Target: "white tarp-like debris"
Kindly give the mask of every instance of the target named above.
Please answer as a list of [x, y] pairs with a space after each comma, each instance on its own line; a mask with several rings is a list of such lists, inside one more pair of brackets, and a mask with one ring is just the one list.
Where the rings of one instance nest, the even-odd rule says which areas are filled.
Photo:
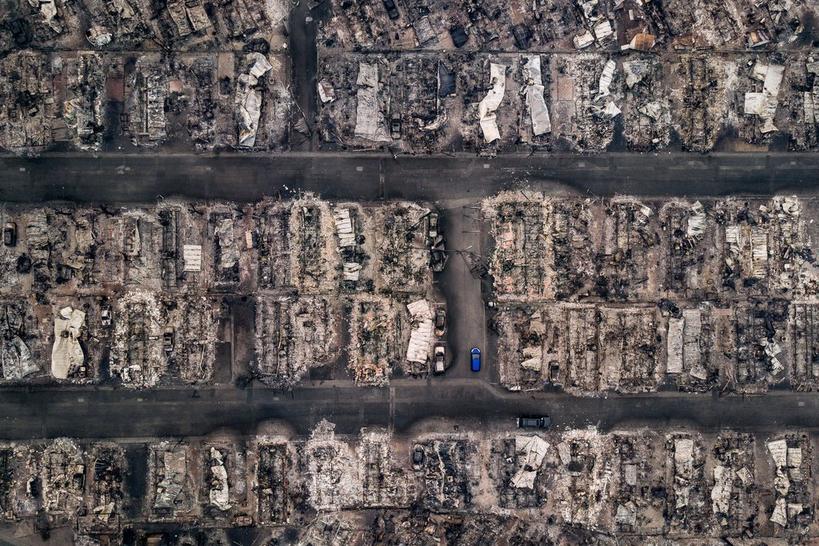
[[698, 200], [692, 206], [690, 210], [691, 214], [688, 218], [686, 233], [687, 237], [691, 239], [699, 239], [704, 235], [706, 226], [706, 215], [703, 206]]
[[89, 42], [96, 47], [102, 47], [108, 44], [112, 41], [113, 37], [110, 31], [104, 27], [93, 23], [86, 32], [86, 37]]
[[511, 483], [515, 488], [523, 488], [532, 489], [538, 472], [548, 451], [550, 444], [538, 436], [518, 436], [515, 439], [517, 453], [521, 462], [521, 467], [512, 478]]
[[762, 133], [774, 132], [778, 130], [773, 123], [778, 103], [778, 96], [785, 69], [784, 65], [770, 65], [757, 60], [752, 72], [752, 78], [763, 82], [763, 92], [750, 92], [745, 94], [744, 113], [756, 115], [763, 119]]
[[595, 37], [598, 41], [602, 41], [609, 37], [613, 35], [614, 31], [611, 24], [608, 20], [604, 20], [595, 25], [592, 29]]
[[335, 101], [336, 97], [335, 90], [330, 82], [326, 80], [320, 80], [317, 85], [318, 94], [320, 99], [322, 103], [329, 103]]
[[337, 234], [339, 241], [339, 247], [343, 248], [355, 246], [356, 240], [354, 228], [349, 208], [336, 208], [333, 213]]
[[613, 80], [616, 67], [616, 62], [610, 58], [605, 65], [601, 74], [598, 87], [599, 97], [607, 97], [610, 93], [610, 86]]
[[184, 272], [200, 272], [202, 268], [202, 249], [201, 245], [183, 245], [183, 252]]
[[652, 101], [639, 106], [638, 105], [637, 111], [642, 114], [655, 121], [659, 120], [662, 115], [663, 108], [661, 103], [657, 101]]
[[618, 116], [621, 112], [618, 106], [613, 102], [608, 102], [605, 108], [603, 109], [603, 113], [607, 115], [610, 119]]
[[798, 448], [787, 448], [787, 464], [793, 475], [794, 472], [792, 471], [800, 469], [802, 462], [802, 458], [803, 456], [801, 448], [797, 447]]
[[357, 88], [357, 95], [356, 120], [354, 133], [355, 137], [375, 142], [386, 142], [391, 140], [386, 130], [386, 125], [383, 114], [379, 106], [379, 101], [378, 97], [380, 88], [377, 64], [359, 63], [359, 70], [356, 82]]
[[215, 229], [215, 235], [218, 240], [220, 252], [219, 261], [219, 267], [222, 269], [229, 269], [234, 267], [239, 260], [239, 249], [235, 238], [233, 218], [221, 218], [216, 222]]
[[791, 448], [787, 446], [786, 438], [767, 442], [766, 446], [775, 465], [774, 489], [778, 495], [770, 520], [783, 527], [787, 526], [789, 520], [796, 518], [803, 511], [803, 505], [796, 503], [787, 503], [787, 497], [791, 488], [791, 480], [802, 480], [801, 468], [803, 457], [802, 449], [798, 447]]
[[714, 484], [711, 494], [712, 505], [712, 509], [715, 514], [725, 514], [729, 513], [732, 484], [734, 477], [734, 472], [730, 468], [720, 465], [716, 465], [713, 470]]
[[776, 501], [773, 512], [771, 516], [770, 521], [784, 527], [787, 525], [786, 501], [784, 497], [779, 497]]
[[228, 478], [222, 455], [217, 449], [211, 448], [210, 452], [211, 460], [211, 471], [213, 478], [209, 492], [209, 498], [211, 503], [221, 510], [226, 511], [230, 509]]
[[255, 143], [261, 111], [262, 101], [261, 91], [257, 88], [259, 78], [271, 70], [272, 66], [265, 56], [257, 52], [249, 53], [247, 58], [255, 61], [248, 74], [242, 74], [238, 77], [236, 94], [238, 106], [238, 117], [239, 145], [243, 147], [253, 147]]
[[525, 369], [536, 371], [540, 371], [542, 368], [543, 352], [541, 346], [525, 346], [522, 350], [523, 361], [521, 361], [520, 366]]
[[751, 114], [761, 116], [765, 114], [765, 101], [764, 94], [760, 92], [746, 92], [744, 98], [744, 114]]
[[550, 446], [551, 445], [539, 436], [516, 436], [516, 449], [519, 454], [523, 454], [523, 466], [537, 469], [541, 466]]
[[631, 89], [635, 85], [644, 79], [644, 78], [650, 71], [652, 66], [651, 61], [641, 59], [637, 60], [631, 60], [622, 62], [626, 80], [625, 81], [628, 88]]
[[28, 0], [29, 4], [34, 8], [38, 8], [46, 23], [54, 32], [59, 33], [63, 31], [62, 25], [56, 20], [58, 15], [58, 9], [55, 0]]
[[624, 504], [618, 504], [615, 517], [617, 524], [624, 526], [632, 526], [636, 525], [637, 507], [633, 502], [629, 501]]
[[430, 305], [427, 300], [423, 299], [408, 304], [407, 308], [410, 313], [412, 326], [406, 359], [410, 362], [423, 363], [427, 361], [429, 354], [433, 336], [433, 313]]
[[692, 378], [702, 380], [707, 379], [707, 371], [701, 361], [701, 353], [700, 344], [702, 328], [702, 317], [699, 308], [683, 309], [683, 357], [684, 366]]
[[815, 123], [817, 119], [816, 112], [815, 113], [816, 108], [814, 98], [812, 91], [804, 91], [803, 94], [803, 111], [804, 109], [803, 122], [806, 124], [811, 124]]
[[526, 104], [531, 116], [533, 134], [537, 136], [551, 132], [551, 125], [550, 118], [544, 95], [544, 87], [542, 81], [541, 60], [539, 55], [531, 55], [527, 57], [527, 62], [524, 66], [523, 71], [526, 82], [525, 94]]
[[[339, 249], [356, 247], [356, 240], [355, 223], [348, 208], [335, 208], [333, 212]], [[345, 261], [343, 264], [343, 270], [342, 272], [343, 280], [355, 282], [359, 280], [362, 268], [361, 264], [354, 261]]]
[[344, 262], [343, 267], [343, 280], [348, 281], [357, 282], [360, 278], [360, 273], [362, 269], [361, 264], [354, 262]]
[[84, 354], [78, 339], [80, 332], [85, 320], [85, 313], [69, 306], [61, 309], [54, 321], [54, 343], [52, 349], [51, 370], [54, 377], [58, 379], [66, 379], [70, 371], [82, 365], [84, 361]]
[[668, 322], [667, 345], [667, 373], [672, 374], [680, 374], [683, 370], [683, 338], [684, 318], [670, 318]]
[[751, 235], [752, 261], [752, 267], [751, 276], [758, 278], [764, 278], [767, 273], [768, 252], [767, 235], [765, 230], [756, 226], [752, 228]]
[[734, 256], [739, 256], [742, 247], [741, 234], [739, 226], [734, 224], [725, 227], [725, 241], [728, 246], [730, 254]]
[[490, 63], [490, 76], [492, 87], [479, 104], [479, 112], [480, 126], [486, 143], [491, 143], [500, 138], [500, 134], [497, 124], [496, 111], [502, 102], [505, 92], [506, 66], [500, 64]]
[[576, 49], [583, 49], [590, 46], [594, 43], [594, 37], [588, 30], [583, 33], [574, 37], [573, 38], [573, 44]]
[[[694, 447], [694, 441], [689, 438], [678, 438], [674, 440], [674, 459], [675, 475], [686, 480], [690, 477], [693, 467]], [[683, 481], [678, 479], [679, 484], [676, 488], [676, 509], [680, 509], [689, 505], [690, 487], [687, 481]]]

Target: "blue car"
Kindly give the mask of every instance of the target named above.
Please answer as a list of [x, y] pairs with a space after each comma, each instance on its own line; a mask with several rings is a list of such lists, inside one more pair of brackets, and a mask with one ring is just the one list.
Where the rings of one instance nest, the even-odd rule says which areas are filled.
[[481, 351], [477, 347], [473, 347], [470, 352], [471, 358], [471, 371], [475, 372], [479, 372], [481, 368]]

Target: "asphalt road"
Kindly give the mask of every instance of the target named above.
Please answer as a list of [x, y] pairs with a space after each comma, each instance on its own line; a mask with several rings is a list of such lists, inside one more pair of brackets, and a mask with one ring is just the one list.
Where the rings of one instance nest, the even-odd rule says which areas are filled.
[[[97, 157], [53, 154], [35, 159], [0, 157], [0, 202], [72, 201], [130, 203], [175, 197], [247, 201], [299, 191], [314, 191], [328, 198], [373, 200], [395, 198], [447, 201], [446, 219], [457, 233], [449, 241], [462, 249], [481, 245], [464, 205], [503, 189], [527, 186], [545, 191], [601, 195], [624, 193], [648, 196], [707, 196], [790, 192], [815, 194], [819, 180], [819, 154], [717, 154], [706, 156], [683, 154], [639, 155], [634, 154], [505, 156], [494, 160], [472, 157], [398, 157], [293, 153], [284, 156], [108, 155]], [[160, 436], [200, 436], [225, 427], [250, 435], [267, 421], [281, 421], [303, 435], [322, 418], [333, 420], [341, 433], [356, 433], [362, 426], [391, 425], [404, 432], [428, 418], [442, 418], [469, 426], [513, 427], [513, 418], [525, 414], [550, 414], [559, 428], [598, 425], [603, 429], [636, 426], [692, 426], [704, 429], [729, 428], [760, 431], [794, 427], [810, 430], [819, 429], [819, 395], [779, 392], [751, 398], [660, 394], [577, 399], [564, 394], [508, 392], [489, 383], [494, 379], [491, 365], [478, 376], [464, 371], [465, 359], [460, 358], [445, 378], [426, 381], [398, 381], [389, 389], [362, 389], [345, 382], [310, 385], [287, 394], [266, 389], [239, 390], [229, 385], [201, 390], [196, 398], [190, 389], [143, 391], [59, 388], [3, 389], [0, 399], [0, 438], [13, 439], [67, 436], [82, 438], [142, 438]], [[483, 342], [483, 312], [478, 294], [481, 287], [455, 255], [445, 279], [447, 295], [457, 316], [450, 328], [457, 345]]]
[[461, 426], [514, 430], [514, 418], [526, 414], [550, 414], [557, 428], [597, 425], [604, 431], [622, 427], [645, 426], [654, 428], [670, 426], [695, 427], [701, 430], [718, 430], [724, 428], [762, 432], [790, 427], [814, 431], [819, 429], [819, 398], [815, 394], [777, 393], [745, 398], [735, 396], [720, 398], [704, 395], [659, 394], [600, 398], [573, 398], [567, 395], [543, 393], [509, 393], [476, 379], [450, 379], [445, 387], [419, 381], [399, 383], [392, 389], [361, 389], [348, 384], [311, 386], [284, 393], [268, 390], [204, 389], [194, 398], [191, 389], [145, 391], [54, 389], [4, 391], [0, 403], [0, 437], [8, 440], [57, 437], [138, 439], [159, 436], [202, 436], [217, 430], [229, 429], [242, 434], [253, 434], [259, 425], [277, 422], [290, 426], [295, 433], [306, 434], [322, 417], [336, 423], [338, 433], [355, 434], [364, 426], [393, 426], [397, 432], [408, 432], [428, 418], [445, 419]]
[[629, 194], [651, 196], [685, 195], [708, 196], [747, 194], [764, 195], [780, 192], [813, 193], [819, 185], [819, 154], [714, 154], [706, 156], [678, 153], [650, 154], [609, 154], [594, 156], [553, 154], [486, 159], [473, 156], [431, 157], [400, 156], [396, 159], [378, 155], [291, 153], [284, 155], [166, 155], [132, 154], [92, 156], [51, 154], [34, 159], [0, 156], [0, 202], [39, 202], [47, 200], [126, 202], [147, 202], [156, 200], [159, 196], [254, 201], [266, 196], [285, 195], [293, 191], [314, 191], [327, 198], [373, 200], [383, 198], [425, 200], [478, 198], [507, 188], [530, 187], [551, 192], [569, 192], [592, 195]]

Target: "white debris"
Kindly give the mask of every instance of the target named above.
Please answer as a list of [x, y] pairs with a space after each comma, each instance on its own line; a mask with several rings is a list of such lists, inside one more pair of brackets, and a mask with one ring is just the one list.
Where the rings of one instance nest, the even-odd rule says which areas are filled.
[[183, 245], [183, 252], [184, 272], [200, 272], [202, 269], [202, 245]]
[[640, 113], [655, 121], [659, 120], [661, 117], [663, 108], [661, 103], [657, 101], [652, 101], [639, 106], [637, 109], [639, 113]]
[[224, 270], [233, 268], [239, 262], [239, 250], [235, 240], [234, 227], [233, 219], [228, 217], [218, 219], [215, 225], [215, 237], [217, 238], [220, 252], [219, 257], [219, 267]]
[[531, 489], [534, 487], [534, 482], [550, 446], [549, 443], [538, 436], [519, 436], [515, 438], [516, 450], [521, 463], [521, 467], [512, 478], [511, 483], [513, 487]]
[[609, 37], [613, 35], [614, 31], [609, 21], [608, 20], [604, 20], [595, 25], [592, 30], [595, 37], [598, 41], [602, 41]]
[[613, 102], [609, 102], [606, 106], [603, 111], [609, 118], [613, 118], [618, 116], [621, 112], [618, 106]]
[[209, 493], [209, 498], [211, 503], [221, 510], [226, 511], [230, 509], [229, 494], [229, 489], [226, 469], [224, 465], [223, 457], [220, 451], [212, 447], [210, 450], [211, 464], [211, 472], [213, 476], [213, 481]]
[[787, 464], [788, 468], [792, 470], [801, 468], [802, 462], [802, 457], [803, 459], [802, 449], [798, 447], [794, 448], [787, 448]]
[[[786, 473], [789, 466], [789, 450], [785, 439], [767, 442], [767, 448], [774, 463], [776, 472], [774, 480], [774, 488], [783, 501], [790, 489], [790, 481]], [[801, 465], [801, 449], [798, 458]]]
[[348, 281], [357, 282], [360, 278], [360, 273], [362, 269], [361, 264], [354, 262], [343, 262], [343, 270], [342, 274], [343, 280]]
[[760, 227], [754, 226], [751, 232], [752, 258], [752, 267], [751, 276], [758, 278], [764, 278], [767, 272], [768, 252], [767, 235], [766, 230]]
[[365, 63], [359, 63], [359, 70], [356, 83], [357, 87], [357, 95], [356, 120], [354, 132], [355, 137], [375, 142], [386, 142], [391, 140], [386, 130], [386, 126], [383, 114], [379, 106], [379, 101], [378, 97], [380, 89], [377, 64]]
[[519, 364], [522, 368], [534, 371], [541, 371], [543, 364], [543, 352], [541, 346], [527, 346], [523, 348], [522, 353], [524, 360]]
[[248, 73], [239, 75], [237, 82], [236, 98], [238, 107], [239, 146], [252, 148], [255, 144], [259, 120], [261, 115], [262, 99], [261, 91], [257, 87], [259, 78], [271, 70], [272, 66], [265, 56], [257, 52], [248, 53], [248, 59], [256, 60]]
[[586, 31], [582, 34], [578, 35], [573, 38], [573, 44], [576, 49], [584, 49], [588, 47], [594, 43], [594, 36], [588, 31]]
[[76, 369], [84, 363], [84, 354], [78, 339], [85, 320], [85, 313], [69, 306], [60, 310], [54, 321], [54, 343], [52, 349], [51, 370], [54, 377], [58, 379], [66, 379], [71, 371]]
[[687, 238], [698, 240], [704, 235], [706, 227], [706, 215], [703, 207], [701, 203], [698, 201], [691, 206], [691, 213], [688, 219], [686, 231]]
[[44, 17], [46, 24], [55, 32], [60, 34], [63, 30], [62, 25], [57, 21], [58, 13], [57, 5], [55, 0], [28, 0], [29, 4], [34, 8], [39, 8], [40, 14]]
[[531, 55], [526, 57], [528, 62], [524, 65], [523, 71], [526, 82], [525, 92], [526, 102], [531, 118], [533, 134], [537, 136], [551, 132], [551, 125], [550, 118], [544, 95], [544, 87], [542, 81], [541, 60], [539, 55]]
[[637, 464], [625, 464], [623, 468], [624, 470], [624, 475], [625, 483], [630, 486], [637, 486]]
[[729, 513], [732, 482], [734, 477], [734, 473], [730, 468], [720, 465], [716, 465], [713, 470], [714, 484], [711, 494], [712, 505], [712, 509], [715, 514], [725, 514]]
[[[694, 442], [689, 438], [676, 438], [674, 441], [674, 461], [675, 473], [680, 484], [676, 496], [676, 508], [679, 509], [687, 506], [689, 500], [690, 486], [688, 482], [693, 472]], [[685, 481], [679, 481], [680, 478]]]
[[407, 304], [407, 308], [410, 313], [412, 326], [407, 352], [406, 360], [410, 362], [421, 363], [425, 363], [428, 359], [433, 338], [433, 313], [428, 301], [424, 299]]
[[814, 96], [812, 91], [803, 91], [803, 111], [804, 109], [803, 122], [806, 124], [812, 124], [816, 123], [817, 119], [816, 114], [816, 105], [814, 100]]
[[629, 501], [624, 504], [618, 504], [615, 518], [617, 523], [622, 526], [632, 526], [636, 525], [637, 509], [636, 505], [633, 502]]
[[540, 468], [551, 444], [544, 440], [539, 436], [519, 436], [515, 438], [516, 444], [516, 451], [524, 456], [523, 466], [536, 469]]
[[803, 505], [800, 503], [787, 503], [787, 516], [789, 520], [793, 520], [797, 516], [802, 513], [803, 509]]
[[763, 92], [750, 92], [745, 94], [744, 113], [759, 116], [763, 121], [761, 132], [766, 133], [778, 131], [773, 122], [778, 104], [778, 96], [784, 73], [785, 67], [781, 65], [770, 65], [757, 60], [752, 72], [752, 77], [763, 82]]
[[500, 138], [495, 112], [501, 104], [505, 91], [506, 66], [500, 64], [490, 63], [490, 75], [492, 87], [484, 98], [479, 104], [479, 114], [480, 124], [484, 137], [486, 143], [491, 143]]
[[754, 115], [763, 116], [765, 112], [765, 97], [763, 93], [759, 92], [746, 92], [744, 98], [744, 113]]
[[339, 247], [342, 248], [355, 246], [356, 242], [355, 232], [349, 209], [345, 208], [336, 208], [333, 213], [336, 228], [336, 232], [339, 240]]
[[321, 101], [323, 104], [330, 103], [336, 100], [336, 95], [335, 90], [331, 83], [326, 80], [320, 80], [317, 85], [318, 94]]
[[613, 80], [616, 67], [616, 62], [613, 60], [608, 60], [604, 67], [599, 80], [598, 90], [599, 94], [598, 97], [607, 97], [610, 93], [610, 86]]
[[85, 34], [87, 39], [94, 47], [103, 47], [111, 42], [113, 38], [112, 33], [106, 28], [96, 24], [92, 24]]
[[753, 477], [749, 469], [745, 467], [741, 467], [736, 473], [736, 476], [739, 478], [743, 485], [747, 486], [751, 485], [752, 481], [753, 481]]
[[623, 67], [626, 79], [626, 84], [629, 89], [633, 88], [633, 86], [642, 81], [651, 68], [651, 62], [644, 60], [630, 60], [623, 62]]
[[771, 516], [770, 521], [784, 527], [787, 525], [787, 520], [786, 503], [785, 498], [781, 497], [776, 500], [773, 512]]
[[670, 318], [668, 322], [667, 345], [667, 373], [672, 374], [680, 374], [683, 370], [683, 334], [684, 322], [683, 318]]
[[350, 507], [360, 500], [363, 486], [358, 478], [358, 465], [353, 452], [348, 444], [335, 438], [335, 425], [323, 419], [317, 424], [305, 446], [306, 462], [305, 476], [308, 503], [317, 510], [336, 511], [345, 507]]

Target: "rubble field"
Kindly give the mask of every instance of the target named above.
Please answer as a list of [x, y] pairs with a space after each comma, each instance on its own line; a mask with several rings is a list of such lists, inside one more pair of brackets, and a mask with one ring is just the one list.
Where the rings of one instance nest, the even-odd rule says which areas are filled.
[[[0, 289], [0, 331], [3, 341], [0, 362], [0, 383], [37, 383], [110, 384], [137, 388], [224, 383], [246, 372], [231, 365], [233, 310], [245, 306], [255, 319], [247, 326], [253, 348], [247, 373], [267, 385], [286, 390], [314, 375], [353, 378], [362, 385], [385, 385], [391, 376], [428, 376], [435, 342], [444, 334], [433, 335], [433, 313], [444, 302], [432, 282], [433, 270], [440, 271], [445, 261], [445, 241], [437, 226], [437, 212], [429, 205], [408, 202], [368, 203], [330, 203], [309, 194], [291, 201], [271, 200], [250, 204], [162, 201], [159, 205], [127, 208], [104, 206], [5, 207], [0, 212], [3, 226], [12, 226], [14, 238], [0, 245], [0, 267], [8, 281]], [[348, 362], [341, 359], [342, 349], [354, 356]]]
[[291, 104], [289, 58], [283, 53], [263, 48], [264, 54], [253, 50], [178, 52], [141, 51], [136, 54], [93, 50], [83, 46], [79, 51], [51, 51], [24, 49], [0, 55], [0, 128], [0, 149], [22, 155], [65, 149], [90, 152], [161, 147], [166, 150], [281, 150], [286, 147], [291, 124]]
[[816, 293], [817, 272], [814, 255], [813, 200], [782, 196], [767, 200], [723, 200], [643, 202], [625, 196], [604, 200], [550, 198], [524, 191], [502, 194], [484, 201], [483, 210], [491, 245], [489, 264], [497, 310], [492, 320], [497, 333], [501, 383], [512, 389], [540, 389], [547, 385], [559, 386], [573, 394], [586, 395], [612, 391], [630, 393], [673, 388], [694, 393], [714, 389], [759, 393], [779, 384], [798, 390], [817, 388], [810, 356], [812, 308]]
[[[651, 2], [628, 0], [430, 1], [419, 4], [402, 0], [333, 0], [304, 7], [280, 0], [164, 0], [86, 0], [78, 4], [61, 0], [13, 0], [0, 16], [0, 151], [29, 155], [50, 151], [135, 152], [142, 150], [216, 152], [285, 152], [295, 150], [388, 150], [394, 153], [508, 152], [538, 150], [587, 152], [680, 149], [694, 152], [816, 150], [818, 60], [814, 56], [817, 7], [807, 0], [733, 0], [717, 5], [704, 0]], [[302, 51], [315, 49], [318, 59], [317, 74], [302, 63]]]
[[750, 0], [733, 0], [716, 6], [702, 0], [689, 3], [675, 1], [656, 3], [618, 0], [609, 2], [593, 0], [538, 0], [534, 3], [489, 1], [479, 3], [463, 0], [454, 4], [437, 0], [426, 2], [421, 9], [411, 1], [332, 0], [330, 17], [323, 21], [319, 38], [319, 46], [327, 49], [412, 51], [416, 50], [471, 51], [569, 50], [598, 49], [606, 51], [629, 50], [647, 51], [655, 49], [661, 52], [680, 49], [703, 48], [734, 50], [798, 49], [810, 44], [810, 22], [816, 8], [807, 2], [754, 2]]
[[215, 3], [199, 0], [171, 0], [159, 3], [142, 0], [87, 0], [83, 2], [8, 0], [0, 12], [0, 150], [31, 155], [50, 150], [105, 151], [135, 150], [160, 146], [165, 150], [280, 150], [286, 147], [291, 124], [290, 68], [287, 33], [290, 5], [282, 0], [228, 0]]
[[488, 154], [537, 150], [586, 152], [659, 150], [666, 148], [702, 152], [718, 149], [731, 151], [816, 150], [815, 87], [819, 64], [812, 54], [792, 51], [703, 54], [673, 50], [660, 57], [640, 51], [612, 52], [590, 51], [577, 52], [495, 53], [450, 51], [407, 53], [326, 50], [320, 57], [318, 72], [319, 135], [323, 149], [388, 149], [394, 153], [476, 152]]
[[718, 538], [764, 541], [769, 544], [808, 543], [817, 536], [814, 514], [813, 435], [795, 431], [769, 436], [725, 431], [711, 434], [679, 429], [600, 432], [594, 429], [511, 433], [469, 430], [400, 437], [380, 428], [365, 428], [355, 436], [337, 435], [333, 423], [321, 421], [308, 438], [269, 434], [248, 438], [225, 436], [167, 440], [149, 443], [79, 442], [68, 439], [7, 443], [0, 447], [0, 507], [7, 523], [34, 521], [41, 532], [67, 523], [74, 526], [75, 544], [134, 544], [134, 536], [162, 536], [161, 521], [174, 521], [177, 533], [200, 532], [205, 544], [229, 544], [219, 538], [232, 528], [252, 526], [272, 537], [286, 529], [299, 544], [332, 544], [341, 537], [355, 544], [376, 544], [378, 535], [408, 544], [427, 544], [423, 536], [489, 537], [521, 544], [530, 540], [577, 544], [601, 532], [631, 545], [645, 539], [707, 545]]

